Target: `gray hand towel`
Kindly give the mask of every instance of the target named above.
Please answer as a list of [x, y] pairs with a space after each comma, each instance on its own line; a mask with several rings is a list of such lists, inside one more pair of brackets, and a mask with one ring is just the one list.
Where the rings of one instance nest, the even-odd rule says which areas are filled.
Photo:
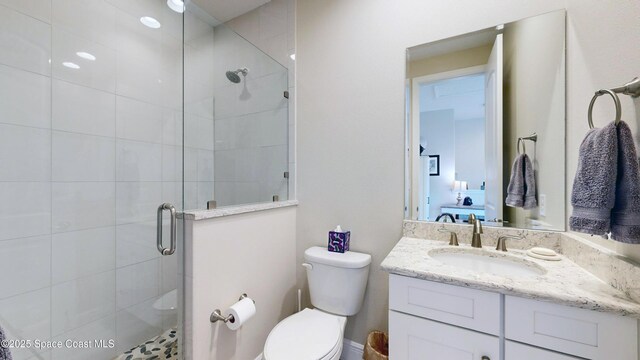
[[626, 243], [632, 243], [636, 244], [640, 243], [640, 170], [637, 155], [631, 130], [625, 122], [620, 122], [617, 127], [618, 152], [617, 165], [616, 197], [611, 219], [611, 235], [614, 240]]
[[603, 235], [610, 231], [611, 211], [615, 202], [615, 186], [617, 175], [617, 164], [618, 146], [616, 125], [612, 122], [603, 128], [589, 130], [579, 149], [578, 166], [573, 185], [571, 199], [573, 210], [569, 223], [571, 230], [590, 234]]
[[526, 209], [530, 209], [537, 206], [535, 185], [535, 180], [533, 167], [529, 157], [525, 154], [521, 154], [516, 157], [512, 166], [510, 179], [507, 190], [507, 197], [505, 201], [506, 205], [512, 207], [522, 207]]
[[535, 175], [532, 163], [527, 155], [523, 153], [525, 189], [523, 208], [526, 209], [531, 209], [537, 207]]
[[524, 175], [524, 155], [518, 155], [513, 162], [511, 171], [510, 180], [507, 189], [507, 196], [505, 202], [507, 206], [514, 207], [522, 207], [524, 204], [525, 184]]
[[[0, 345], [0, 360], [12, 360], [12, 357], [8, 347], [4, 347]], [[4, 331], [1, 326], [0, 328], [0, 343], [2, 343], [6, 338]]]

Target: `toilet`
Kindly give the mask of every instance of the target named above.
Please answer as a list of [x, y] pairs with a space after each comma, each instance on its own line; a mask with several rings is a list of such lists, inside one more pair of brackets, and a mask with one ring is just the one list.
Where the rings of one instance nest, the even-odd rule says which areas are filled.
[[263, 356], [263, 360], [338, 360], [342, 354], [344, 331], [348, 317], [357, 314], [361, 308], [366, 287], [371, 259], [370, 255], [351, 251], [340, 253], [329, 252], [325, 247], [311, 247], [304, 252], [305, 261], [302, 265], [306, 268], [311, 300], [314, 309], [305, 309], [284, 319], [273, 328], [266, 341]]

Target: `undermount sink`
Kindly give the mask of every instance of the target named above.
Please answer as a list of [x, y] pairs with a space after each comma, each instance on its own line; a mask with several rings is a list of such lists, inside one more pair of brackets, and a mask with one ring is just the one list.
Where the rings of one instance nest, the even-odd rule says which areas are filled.
[[473, 271], [479, 274], [484, 274], [488, 273], [506, 277], [535, 277], [545, 274], [546, 270], [540, 266], [530, 261], [521, 258], [500, 253], [477, 249], [448, 248], [429, 250], [429, 256], [435, 260], [447, 265]]

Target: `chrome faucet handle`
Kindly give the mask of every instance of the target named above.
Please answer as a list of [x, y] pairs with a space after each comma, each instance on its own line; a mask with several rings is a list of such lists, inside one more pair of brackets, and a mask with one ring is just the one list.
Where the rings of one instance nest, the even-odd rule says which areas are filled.
[[475, 248], [482, 248], [481, 239], [481, 234], [483, 234], [483, 231], [481, 221], [474, 216], [473, 228], [473, 232], [472, 237], [471, 246]]
[[441, 228], [437, 230], [439, 231], [437, 232], [448, 233], [450, 234], [449, 246], [459, 246], [458, 237], [457, 239], [457, 234], [453, 231], [448, 230], [443, 228]]
[[496, 250], [506, 252], [508, 251], [506, 245], [506, 239], [511, 239], [520, 240], [524, 238], [523, 236], [503, 235], [504, 236], [499, 236], [497, 241]]

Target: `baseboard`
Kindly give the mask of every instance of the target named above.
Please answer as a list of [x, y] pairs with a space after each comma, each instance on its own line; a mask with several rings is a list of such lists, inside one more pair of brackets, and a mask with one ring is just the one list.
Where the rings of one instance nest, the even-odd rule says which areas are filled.
[[[364, 347], [363, 345], [347, 339], [344, 339], [343, 343], [343, 347], [342, 354], [339, 360], [363, 360]], [[263, 354], [261, 354], [254, 360], [263, 360]]]
[[344, 339], [343, 345], [343, 349], [342, 354], [340, 360], [363, 360], [364, 347], [363, 345], [347, 339]]

